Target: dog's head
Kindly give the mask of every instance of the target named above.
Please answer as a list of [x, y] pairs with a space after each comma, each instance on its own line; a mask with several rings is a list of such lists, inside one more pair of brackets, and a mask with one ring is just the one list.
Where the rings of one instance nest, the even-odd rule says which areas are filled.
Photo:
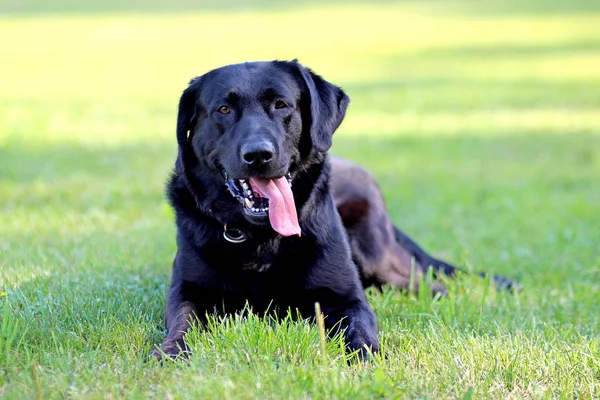
[[198, 166], [213, 174], [213, 178], [221, 180], [233, 197], [239, 201], [246, 219], [255, 224], [265, 224], [269, 221], [274, 230], [285, 236], [301, 235], [291, 185], [296, 173], [314, 162], [321, 162], [332, 143], [332, 136], [344, 117], [349, 100], [343, 91], [296, 62], [271, 61], [239, 64], [222, 67], [192, 80], [180, 99], [177, 129], [179, 152], [175, 171], [185, 179], [189, 179], [187, 171]]

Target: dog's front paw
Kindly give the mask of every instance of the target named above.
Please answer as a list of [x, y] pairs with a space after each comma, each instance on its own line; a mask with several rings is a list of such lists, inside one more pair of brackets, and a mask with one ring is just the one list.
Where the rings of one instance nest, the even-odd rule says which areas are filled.
[[373, 354], [379, 353], [379, 343], [376, 337], [371, 337], [371, 335], [357, 333], [346, 335], [346, 345], [347, 349], [351, 352], [356, 352], [360, 360], [365, 361], [369, 359]]
[[188, 356], [190, 352], [189, 349], [185, 343], [181, 341], [175, 341], [171, 342], [166, 342], [161, 345], [160, 348], [156, 348], [150, 352], [150, 357], [155, 357], [159, 362], [166, 358], [173, 360], [186, 357]]

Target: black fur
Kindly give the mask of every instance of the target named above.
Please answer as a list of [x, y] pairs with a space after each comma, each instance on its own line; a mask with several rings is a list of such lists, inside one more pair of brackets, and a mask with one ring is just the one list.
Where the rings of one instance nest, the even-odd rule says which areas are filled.
[[[341, 124], [349, 100], [341, 89], [327, 82], [296, 62], [241, 63], [215, 70], [192, 81], [181, 97], [177, 129], [179, 152], [175, 173], [168, 184], [167, 193], [176, 213], [178, 251], [174, 261], [172, 282], [167, 301], [167, 319], [168, 335], [160, 349], [171, 357], [186, 348], [182, 337], [196, 317], [202, 322], [207, 314], [240, 311], [248, 301], [254, 312], [297, 310], [302, 317], [315, 317], [315, 302], [320, 303], [328, 330], [337, 331], [343, 328], [348, 347], [353, 350], [378, 350], [375, 318], [366, 301], [341, 220], [336, 210], [328, 184], [329, 166], [326, 155], [334, 130]], [[244, 214], [241, 206], [225, 189], [222, 169], [236, 179], [250, 176], [279, 177], [291, 172], [294, 198], [302, 231], [302, 237], [281, 237], [267, 224], [253, 220]], [[245, 141], [263, 139], [271, 141], [276, 149], [273, 163], [255, 168], [240, 163], [239, 148]], [[248, 236], [244, 243], [234, 244], [223, 239], [224, 225], [241, 230]], [[273, 103], [277, 98], [286, 102], [285, 110], [274, 110]], [[225, 103], [231, 111], [224, 116], [217, 111]]]
[[[405, 289], [410, 279], [411, 260], [416, 258], [418, 275], [431, 265], [442, 273], [453, 274], [454, 267], [430, 257], [390, 222], [380, 192], [371, 176], [355, 164], [328, 156], [333, 134], [343, 119], [349, 100], [343, 91], [296, 62], [273, 61], [239, 64], [219, 68], [192, 80], [181, 96], [177, 125], [178, 156], [175, 171], [167, 186], [167, 193], [176, 215], [178, 250], [174, 260], [172, 280], [167, 299], [166, 317], [168, 334], [156, 356], [160, 358], [163, 353], [173, 358], [186, 349], [184, 335], [194, 321], [204, 323], [207, 314], [240, 312], [248, 302], [254, 312], [287, 313], [288, 309], [306, 318], [315, 317], [315, 302], [320, 303], [327, 329], [334, 333], [343, 330], [347, 347], [364, 355], [366, 351], [379, 351], [375, 316], [364, 298], [363, 285], [389, 283]], [[260, 177], [272, 179], [291, 173], [293, 194], [302, 236], [281, 236], [273, 230], [266, 219], [253, 217], [243, 212], [243, 207], [226, 189], [225, 176], [237, 179]], [[240, 149], [249, 144], [255, 145], [268, 144], [274, 151], [269, 163], [249, 164], [240, 155]], [[223, 238], [225, 226], [242, 231], [247, 240], [242, 243], [230, 243]], [[434, 286], [432, 290], [443, 292], [443, 286]]]

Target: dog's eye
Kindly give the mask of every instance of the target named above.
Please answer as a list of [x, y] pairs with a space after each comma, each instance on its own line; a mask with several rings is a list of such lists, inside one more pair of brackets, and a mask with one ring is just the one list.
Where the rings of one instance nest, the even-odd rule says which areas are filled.
[[228, 114], [232, 111], [231, 110], [229, 107], [225, 106], [221, 106], [220, 108], [219, 106], [218, 112], [222, 114]]
[[282, 109], [287, 107], [287, 104], [284, 102], [280, 100], [277, 100], [274, 105], [275, 109]]

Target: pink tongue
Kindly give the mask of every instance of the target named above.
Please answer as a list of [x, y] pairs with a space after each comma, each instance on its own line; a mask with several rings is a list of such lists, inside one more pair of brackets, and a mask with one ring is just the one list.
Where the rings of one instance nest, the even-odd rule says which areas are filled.
[[277, 232], [283, 236], [291, 236], [295, 235], [300, 236], [301, 232], [299, 224], [295, 205], [290, 185], [285, 177], [274, 179], [250, 178], [250, 184], [257, 195], [268, 198], [269, 202], [269, 218], [272, 228]]

